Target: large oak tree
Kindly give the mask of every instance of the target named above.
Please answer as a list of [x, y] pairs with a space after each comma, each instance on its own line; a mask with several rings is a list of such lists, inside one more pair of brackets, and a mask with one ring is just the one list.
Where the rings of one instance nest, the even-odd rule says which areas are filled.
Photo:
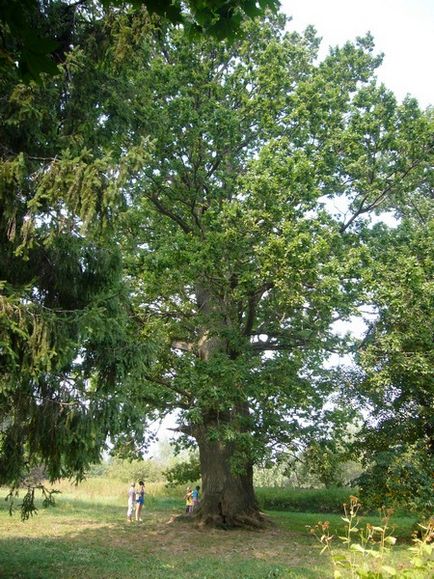
[[374, 73], [381, 60], [374, 55], [370, 36], [336, 49], [321, 63], [315, 62], [318, 40], [310, 28], [303, 35], [284, 33], [285, 19], [279, 17], [246, 24], [244, 41], [222, 45], [203, 39], [193, 44], [177, 29], [146, 39], [121, 70], [131, 92], [125, 106], [135, 114], [127, 136], [137, 148], [137, 167], [128, 184], [129, 205], [118, 239], [126, 256], [126, 274], [134, 287], [132, 302], [141, 329], [137, 339], [152, 343], [156, 360], [143, 377], [144, 398], [157, 388], [164, 401], [162, 409], [179, 409], [179, 431], [199, 447], [204, 498], [197, 516], [205, 523], [229, 525], [262, 523], [253, 491], [252, 468], [272, 446], [289, 440], [321, 406], [336, 384], [323, 365], [330, 353], [340, 349], [332, 324], [355, 313], [367, 294], [361, 273], [368, 262], [371, 214], [393, 206], [425, 179], [431, 154], [431, 131], [412, 100], [398, 106], [393, 94], [376, 83]]

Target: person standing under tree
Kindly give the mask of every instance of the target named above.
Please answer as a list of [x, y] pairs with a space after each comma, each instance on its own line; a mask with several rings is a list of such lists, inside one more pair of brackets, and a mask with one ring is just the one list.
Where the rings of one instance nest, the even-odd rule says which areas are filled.
[[130, 523], [132, 522], [132, 518], [134, 513], [136, 498], [135, 484], [133, 481], [128, 491], [128, 501], [127, 518]]
[[143, 508], [144, 502], [144, 498], [145, 492], [144, 483], [143, 481], [139, 481], [139, 491], [137, 492], [136, 503], [136, 511], [135, 515], [136, 521], [141, 522], [142, 521], [141, 514]]
[[191, 510], [195, 510], [198, 506], [200, 502], [200, 497], [199, 495], [200, 491], [200, 487], [198, 486], [196, 486], [194, 490], [192, 491], [192, 495], [193, 509]]
[[184, 497], [185, 502], [186, 500], [186, 505], [185, 512], [189, 515], [192, 511], [193, 505], [192, 492], [191, 487], [187, 487], [185, 496]]

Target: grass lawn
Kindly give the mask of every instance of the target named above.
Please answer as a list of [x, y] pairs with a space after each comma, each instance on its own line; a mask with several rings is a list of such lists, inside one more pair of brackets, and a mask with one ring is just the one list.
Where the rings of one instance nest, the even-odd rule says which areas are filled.
[[[182, 513], [183, 506], [181, 498], [152, 495], [152, 488], [148, 488], [143, 523], [127, 523], [126, 516], [125, 494], [127, 485], [106, 482], [103, 488], [102, 483], [91, 480], [76, 488], [62, 482], [62, 492], [54, 508], [40, 510], [38, 515], [22, 523], [18, 512], [10, 518], [5, 502], [1, 500], [0, 521], [0, 577], [42, 578], [116, 577], [171, 578], [256, 578], [260, 579], [276, 577], [299, 578], [332, 578], [332, 567], [326, 555], [320, 555], [320, 546], [305, 527], [327, 519], [335, 530], [343, 524], [338, 515], [319, 515], [312, 513], [274, 512], [268, 513], [274, 525], [265, 531], [246, 531], [199, 530], [187, 521], [173, 521], [173, 516]], [[407, 544], [415, 518], [400, 518], [395, 521], [397, 528], [395, 534], [403, 540], [394, 550], [395, 564], [402, 566], [408, 562]], [[370, 517], [369, 521], [375, 524], [376, 520]]]

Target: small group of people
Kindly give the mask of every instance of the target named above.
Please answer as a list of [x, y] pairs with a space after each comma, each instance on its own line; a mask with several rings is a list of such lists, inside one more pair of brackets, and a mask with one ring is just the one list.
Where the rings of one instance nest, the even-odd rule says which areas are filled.
[[[136, 483], [132, 482], [128, 491], [128, 501], [127, 518], [130, 523], [132, 522], [134, 517], [137, 522], [142, 522], [141, 516], [144, 503], [145, 489], [144, 481], [139, 481], [137, 490]], [[184, 498], [186, 506], [185, 511], [187, 514], [191, 514], [200, 503], [200, 486], [196, 486], [194, 489], [187, 487]]]
[[127, 518], [130, 523], [132, 522], [134, 515], [137, 522], [141, 522], [142, 520], [141, 515], [144, 503], [145, 489], [144, 482], [140, 480], [138, 484], [138, 488], [136, 491], [136, 483], [132, 482], [130, 487], [128, 491], [128, 503]]
[[190, 515], [200, 503], [200, 487], [196, 486], [193, 490], [189, 487], [187, 487], [186, 493], [184, 497], [186, 504], [185, 512]]

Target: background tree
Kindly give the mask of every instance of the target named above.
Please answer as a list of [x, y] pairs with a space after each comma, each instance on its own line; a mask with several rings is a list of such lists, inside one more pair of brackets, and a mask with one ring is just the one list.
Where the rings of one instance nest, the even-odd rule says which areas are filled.
[[372, 261], [368, 271], [372, 302], [377, 309], [377, 317], [372, 324], [359, 352], [359, 361], [363, 372], [358, 386], [362, 404], [371, 408], [370, 416], [361, 435], [362, 450], [369, 469], [360, 481], [364, 494], [372, 502], [412, 507], [419, 512], [432, 513], [432, 475], [434, 464], [434, 421], [432, 368], [434, 364], [433, 338], [434, 334], [434, 265], [432, 248], [434, 244], [432, 184], [429, 176], [424, 187], [414, 191], [409, 197], [404, 199], [399, 212], [401, 220], [399, 226], [391, 232], [378, 227], [376, 244], [373, 248]]
[[324, 440], [318, 440], [310, 444], [306, 449], [302, 458], [304, 465], [304, 470], [307, 475], [312, 475], [327, 488], [342, 486], [343, 482], [343, 468], [344, 464], [349, 458], [347, 452], [337, 446], [334, 441]]
[[164, 475], [167, 481], [167, 486], [171, 486], [184, 485], [189, 483], [191, 484], [200, 480], [201, 473], [199, 460], [197, 456], [193, 454], [189, 458], [188, 460], [176, 463], [171, 467], [164, 471]]

